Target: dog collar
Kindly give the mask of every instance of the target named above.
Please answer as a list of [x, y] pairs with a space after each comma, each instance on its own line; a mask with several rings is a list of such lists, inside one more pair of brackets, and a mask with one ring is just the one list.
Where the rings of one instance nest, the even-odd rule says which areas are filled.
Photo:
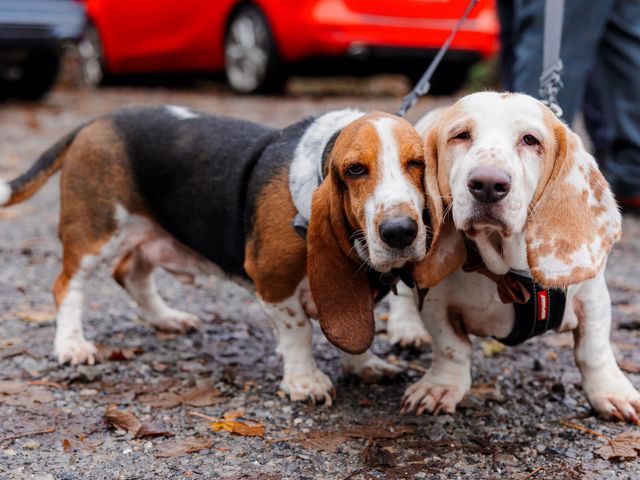
[[467, 259], [463, 267], [463, 271], [481, 273], [496, 283], [498, 294], [503, 304], [512, 303], [514, 310], [514, 322], [512, 330], [506, 337], [495, 339], [506, 345], [514, 346], [552, 329], [558, 328], [561, 324], [565, 309], [566, 301], [566, 289], [545, 288], [534, 282], [529, 272], [523, 272], [519, 270], [512, 270], [504, 275], [498, 275], [490, 271], [484, 263], [474, 243], [467, 239], [465, 243], [467, 248]]

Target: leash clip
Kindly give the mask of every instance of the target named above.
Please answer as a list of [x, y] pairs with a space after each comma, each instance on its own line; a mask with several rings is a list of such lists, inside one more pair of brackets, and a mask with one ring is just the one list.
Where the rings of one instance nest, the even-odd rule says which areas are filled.
[[557, 97], [560, 90], [563, 86], [562, 78], [563, 68], [563, 63], [561, 59], [558, 59], [555, 64], [541, 75], [540, 80], [540, 85], [539, 94], [542, 99], [542, 103], [548, 107], [559, 119], [563, 116], [563, 111], [557, 101]]

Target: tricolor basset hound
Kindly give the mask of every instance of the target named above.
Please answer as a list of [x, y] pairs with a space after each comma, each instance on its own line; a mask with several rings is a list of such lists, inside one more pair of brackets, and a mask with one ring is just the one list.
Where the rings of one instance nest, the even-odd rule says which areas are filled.
[[[63, 249], [63, 268], [52, 289], [58, 309], [54, 350], [60, 363], [94, 363], [96, 352], [94, 344], [84, 338], [82, 322], [84, 284], [92, 270], [104, 259], [115, 260], [114, 278], [136, 300], [149, 324], [161, 330], [184, 331], [201, 327], [201, 321], [194, 315], [170, 308], [157, 293], [152, 274], [156, 266], [183, 277], [221, 272], [254, 289], [277, 333], [277, 349], [285, 364], [281, 387], [294, 400], [312, 399], [331, 401], [332, 381], [318, 369], [312, 354], [310, 317], [318, 317], [326, 337], [345, 352], [342, 366], [351, 373], [368, 376], [372, 381], [397, 369], [367, 351], [374, 334], [373, 299], [380, 274], [423, 259], [426, 249], [426, 231], [422, 216], [425, 203], [423, 141], [408, 122], [388, 114], [341, 110], [304, 120], [280, 130], [240, 120], [208, 115], [173, 105], [157, 108], [131, 109], [100, 117], [75, 130], [42, 155], [25, 175], [0, 186], [1, 202], [8, 207], [32, 196], [54, 172], [61, 170], [61, 213], [59, 233]], [[306, 241], [294, 231], [293, 221], [302, 232], [308, 220]], [[412, 269], [428, 268], [428, 263], [417, 263]]]
[[[429, 114], [415, 126], [426, 141], [426, 188], [439, 194], [441, 203], [433, 208], [440, 213], [431, 222], [441, 224], [441, 239], [451, 245], [450, 260], [461, 268], [429, 292], [421, 315], [433, 339], [433, 361], [426, 375], [405, 392], [403, 411], [453, 412], [470, 387], [471, 344], [467, 335], [490, 336], [513, 345], [551, 328], [558, 332], [573, 331], [575, 342], [575, 358], [583, 379], [583, 389], [591, 405], [603, 416], [638, 422], [640, 394], [618, 367], [610, 344], [611, 304], [604, 273], [607, 256], [621, 232], [621, 217], [613, 196], [593, 157], [587, 153], [580, 139], [538, 101], [526, 95], [488, 92], [469, 95], [446, 109]], [[415, 315], [415, 305], [404, 291], [404, 296], [392, 300], [391, 316], [408, 311]]]

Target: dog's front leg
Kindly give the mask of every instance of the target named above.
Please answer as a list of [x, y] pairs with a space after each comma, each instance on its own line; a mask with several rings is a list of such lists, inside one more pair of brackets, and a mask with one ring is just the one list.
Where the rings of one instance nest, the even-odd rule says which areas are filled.
[[427, 330], [418, 311], [412, 290], [403, 283], [399, 283], [397, 287], [397, 295], [388, 295], [389, 307], [389, 316], [387, 324], [387, 332], [389, 336], [389, 340], [391, 344], [397, 344], [403, 347], [411, 347], [420, 348], [430, 343], [431, 339]]
[[312, 326], [301, 302], [300, 296], [297, 291], [293, 296], [281, 302], [275, 303], [260, 302], [272, 323], [277, 340], [277, 347], [276, 351], [283, 360], [284, 368], [283, 378], [279, 386], [294, 401], [303, 401], [309, 399], [315, 402], [323, 402], [327, 405], [331, 405], [334, 392], [332, 383], [328, 376], [321, 371], [316, 364], [312, 351]]
[[461, 320], [458, 316], [447, 311], [447, 303], [443, 301], [430, 301], [428, 298], [422, 315], [429, 315], [424, 320], [433, 339], [433, 361], [427, 372], [419, 381], [407, 388], [404, 397], [402, 407], [402, 414], [415, 410], [417, 414], [421, 414], [425, 411], [432, 413], [443, 411], [447, 413], [455, 413], [456, 406], [462, 399], [471, 386], [470, 368], [471, 364], [471, 344], [461, 325]]
[[640, 394], [620, 369], [615, 359], [610, 342], [611, 312], [611, 302], [603, 271], [595, 279], [585, 282], [572, 302], [578, 321], [577, 327], [574, 331], [575, 347], [575, 359], [583, 378], [583, 389], [592, 407], [604, 417], [631, 421], [637, 424], [640, 410]]

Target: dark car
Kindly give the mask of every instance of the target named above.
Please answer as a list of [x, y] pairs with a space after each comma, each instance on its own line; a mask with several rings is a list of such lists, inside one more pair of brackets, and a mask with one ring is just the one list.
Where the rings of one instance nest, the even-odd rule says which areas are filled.
[[0, 0], [0, 97], [13, 97], [25, 99], [38, 99], [45, 95], [54, 83], [59, 69], [62, 47], [65, 41], [77, 41], [82, 37], [86, 22], [84, 4], [70, 0]]

